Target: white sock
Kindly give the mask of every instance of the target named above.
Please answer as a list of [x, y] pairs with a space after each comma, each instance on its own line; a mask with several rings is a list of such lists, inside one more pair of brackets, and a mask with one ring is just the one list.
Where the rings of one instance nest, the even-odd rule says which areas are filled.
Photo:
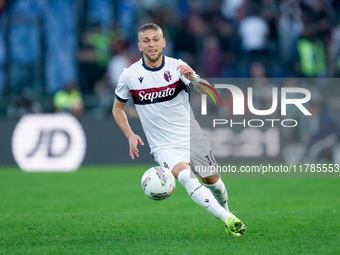
[[187, 191], [189, 195], [197, 204], [211, 213], [218, 218], [225, 222], [231, 214], [222, 207], [217, 201], [211, 192], [204, 186], [200, 183], [196, 177], [192, 178], [190, 175], [191, 169], [184, 169], [179, 173], [178, 178], [179, 182], [184, 186]]
[[228, 203], [228, 196], [226, 188], [224, 182], [223, 182], [220, 177], [219, 180], [214, 184], [204, 184], [212, 193], [216, 199], [222, 207], [229, 212]]

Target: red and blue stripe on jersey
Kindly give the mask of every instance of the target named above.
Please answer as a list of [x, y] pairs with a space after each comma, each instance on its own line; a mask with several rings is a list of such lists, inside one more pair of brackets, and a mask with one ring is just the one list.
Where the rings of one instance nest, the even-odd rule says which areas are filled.
[[188, 93], [187, 87], [182, 80], [179, 80], [174, 83], [161, 87], [157, 87], [142, 89], [131, 89], [130, 92], [135, 104], [142, 105], [162, 102], [171, 100], [177, 96], [182, 90], [184, 90]]

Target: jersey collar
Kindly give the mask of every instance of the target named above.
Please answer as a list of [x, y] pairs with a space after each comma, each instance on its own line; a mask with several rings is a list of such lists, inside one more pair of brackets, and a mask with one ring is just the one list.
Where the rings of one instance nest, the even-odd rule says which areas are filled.
[[155, 68], [151, 68], [146, 65], [144, 60], [144, 56], [142, 59], [142, 64], [145, 69], [149, 71], [158, 71], [162, 69], [164, 67], [165, 63], [165, 58], [163, 54], [163, 58], [162, 63], [159, 67]]

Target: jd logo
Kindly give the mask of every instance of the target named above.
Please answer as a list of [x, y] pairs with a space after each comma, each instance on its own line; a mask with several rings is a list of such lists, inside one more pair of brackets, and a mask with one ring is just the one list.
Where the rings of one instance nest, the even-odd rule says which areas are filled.
[[[47, 146], [47, 157], [61, 157], [67, 153], [70, 147], [71, 143], [71, 139], [70, 134], [66, 131], [68, 130], [58, 129], [54, 129], [50, 130], [41, 130], [36, 144], [32, 151], [27, 154], [27, 157], [30, 158], [34, 156], [42, 145], [44, 144], [44, 140], [46, 141], [45, 143]], [[64, 147], [61, 151], [57, 152], [53, 152], [52, 150], [53, 142], [55, 142], [58, 135], [62, 135], [66, 138], [66, 142]]]
[[86, 148], [86, 141], [84, 131], [76, 118], [68, 114], [42, 114], [36, 115], [30, 114], [23, 117], [16, 126], [12, 138], [12, 149], [14, 157], [17, 163], [22, 170], [30, 172], [55, 171], [59, 171], [63, 172], [76, 170], [81, 164], [85, 156]]

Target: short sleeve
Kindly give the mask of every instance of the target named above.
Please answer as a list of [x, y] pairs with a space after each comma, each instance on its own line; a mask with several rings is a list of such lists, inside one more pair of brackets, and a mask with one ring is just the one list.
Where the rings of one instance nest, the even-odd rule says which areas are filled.
[[[191, 81], [185, 78], [184, 76], [180, 76], [180, 79], [187, 85], [189, 85]], [[178, 59], [179, 64], [177, 65], [188, 65], [188, 64], [180, 59]], [[193, 71], [195, 76], [198, 76], [194, 70]]]
[[130, 91], [128, 86], [126, 82], [126, 72], [124, 69], [124, 71], [120, 76], [119, 78], [117, 87], [115, 91], [115, 95], [118, 101], [119, 100], [121, 102], [127, 102], [130, 97]]

